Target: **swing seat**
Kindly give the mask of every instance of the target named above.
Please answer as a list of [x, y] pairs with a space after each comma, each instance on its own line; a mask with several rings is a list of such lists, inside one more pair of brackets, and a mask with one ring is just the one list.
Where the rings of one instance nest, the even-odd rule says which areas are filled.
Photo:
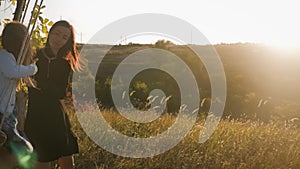
[[[14, 114], [12, 114], [10, 115], [4, 119], [4, 124], [2, 130], [1, 128], [0, 137], [0, 145], [16, 154], [20, 152], [32, 153], [33, 152], [33, 148], [31, 144], [25, 137], [21, 136], [18, 130], [17, 129], [17, 119]], [[2, 120], [2, 112], [0, 115], [0, 119]]]

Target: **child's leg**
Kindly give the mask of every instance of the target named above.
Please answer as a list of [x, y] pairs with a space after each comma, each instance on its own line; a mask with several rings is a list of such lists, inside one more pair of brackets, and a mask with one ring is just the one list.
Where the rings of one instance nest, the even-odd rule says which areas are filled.
[[[37, 154], [33, 153], [33, 148], [30, 142], [26, 139], [20, 135], [16, 127], [17, 127], [17, 119], [13, 112], [12, 114], [10, 114], [4, 119], [4, 123], [1, 130], [6, 134], [7, 138], [7, 139], [2, 148], [4, 148], [14, 156], [16, 157], [18, 162], [21, 167], [26, 168], [31, 168], [27, 166], [33, 166], [36, 160], [36, 155]], [[2, 112], [1, 114], [0, 112], [0, 118], [2, 121], [3, 116]]]
[[[5, 147], [12, 151], [18, 151], [16, 152], [24, 151], [29, 153], [33, 152], [33, 148], [30, 142], [20, 135], [17, 129], [17, 119], [13, 112], [12, 114], [6, 115], [8, 116], [4, 119], [4, 123], [1, 130], [7, 135], [7, 140], [4, 144], [4, 148]], [[0, 115], [1, 121], [3, 117], [3, 114]]]

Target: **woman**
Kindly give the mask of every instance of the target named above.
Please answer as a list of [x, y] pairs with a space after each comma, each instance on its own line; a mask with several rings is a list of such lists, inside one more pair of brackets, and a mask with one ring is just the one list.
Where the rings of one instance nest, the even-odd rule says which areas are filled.
[[[16, 97], [16, 89], [19, 82], [19, 79], [25, 77], [33, 75], [37, 72], [37, 67], [34, 63], [27, 66], [23, 66], [27, 65], [31, 58], [30, 46], [25, 43], [28, 43], [29, 37], [28, 31], [24, 25], [18, 22], [12, 22], [7, 24], [3, 30], [2, 35], [2, 44], [3, 48], [0, 52], [0, 117], [0, 121], [2, 124], [1, 128], [0, 149], [0, 168], [9, 167], [6, 165], [15, 165], [10, 155], [12, 152], [13, 156], [20, 155], [20, 152], [25, 152], [32, 153], [33, 148], [31, 144], [20, 134], [16, 128], [17, 124], [17, 111], [15, 103]], [[17, 61], [21, 55], [20, 54], [22, 46], [24, 50], [28, 52], [25, 54], [24, 59], [23, 65], [18, 65]], [[27, 45], [23, 46], [23, 42]], [[6, 135], [7, 139], [3, 139]], [[3, 164], [5, 163], [12, 163], [10, 164]]]
[[29, 96], [27, 116], [25, 122], [25, 132], [32, 144], [38, 156], [37, 168], [50, 168], [51, 162], [57, 160], [61, 169], [69, 169], [74, 168], [74, 163], [73, 154], [78, 153], [78, 146], [77, 139], [72, 132], [69, 120], [62, 108], [60, 100], [66, 97], [66, 90], [69, 85], [69, 81], [72, 71], [79, 68], [79, 56], [76, 50], [76, 46], [73, 27], [66, 21], [58, 21], [50, 29], [45, 48], [38, 51], [36, 57], [39, 59], [37, 64], [39, 71], [34, 77], [37, 87], [35, 88], [29, 88]]

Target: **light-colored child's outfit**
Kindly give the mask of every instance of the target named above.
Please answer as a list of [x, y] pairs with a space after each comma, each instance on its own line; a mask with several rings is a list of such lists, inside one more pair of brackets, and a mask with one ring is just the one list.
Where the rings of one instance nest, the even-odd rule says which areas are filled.
[[14, 56], [12, 53], [10, 53], [3, 48], [0, 52], [0, 123], [3, 117], [5, 117], [3, 125], [1, 129], [7, 136], [7, 140], [3, 146], [10, 150], [19, 149], [17, 150], [24, 149], [31, 153], [33, 149], [31, 144], [27, 140], [27, 139], [20, 135], [16, 128], [17, 124], [17, 120], [16, 116], [17, 111], [15, 106], [16, 94], [16, 89], [18, 81], [21, 78], [33, 75], [37, 72], [37, 67], [34, 63], [27, 66], [18, 65]]

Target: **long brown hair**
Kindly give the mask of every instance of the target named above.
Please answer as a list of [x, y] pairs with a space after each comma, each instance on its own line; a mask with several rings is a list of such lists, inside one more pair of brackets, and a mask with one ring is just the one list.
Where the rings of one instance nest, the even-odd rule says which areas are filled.
[[[50, 37], [51, 36], [51, 32], [58, 26], [62, 26], [67, 28], [70, 30], [71, 34], [68, 40], [64, 46], [60, 48], [57, 54], [57, 56], [65, 59], [68, 60], [69, 63], [73, 71], [81, 69], [79, 61], [79, 55], [76, 48], [75, 35], [73, 26], [68, 22], [64, 20], [59, 20], [61, 21], [57, 21], [50, 29], [49, 34]], [[45, 51], [46, 49], [47, 54], [53, 55], [53, 53], [51, 50], [51, 48], [49, 42], [49, 36], [48, 38], [46, 44]]]
[[12, 22], [8, 23], [3, 30], [2, 35], [2, 45], [4, 49], [13, 54], [16, 60], [18, 60], [19, 55], [21, 51], [22, 43], [23, 45], [24, 40], [26, 40], [24, 48], [24, 51], [26, 51], [25, 57], [23, 63], [20, 64], [27, 65], [31, 62], [32, 56], [32, 52], [29, 40], [30, 39], [29, 36], [28, 32], [26, 28], [22, 23], [15, 21]]

